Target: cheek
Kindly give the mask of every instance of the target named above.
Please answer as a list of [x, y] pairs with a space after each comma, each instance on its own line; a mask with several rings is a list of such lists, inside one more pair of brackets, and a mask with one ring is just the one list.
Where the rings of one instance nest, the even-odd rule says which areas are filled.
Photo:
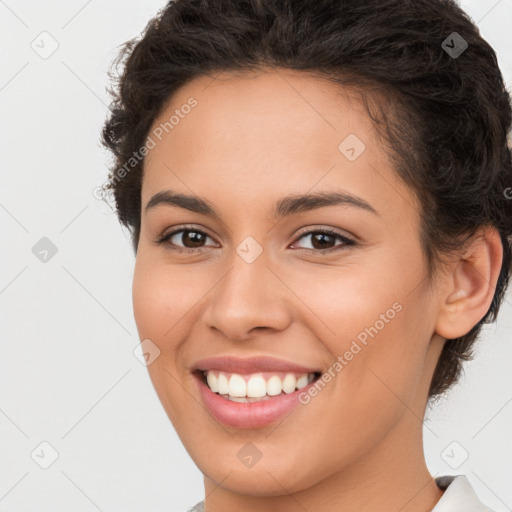
[[192, 274], [177, 267], [164, 266], [141, 254], [137, 258], [134, 271], [132, 294], [134, 316], [140, 336], [155, 339], [155, 343], [170, 339], [181, 321], [208, 289], [205, 284]]
[[417, 283], [421, 269], [409, 263], [409, 267], [396, 268], [404, 262], [380, 259], [382, 264], [363, 266], [353, 265], [349, 268], [340, 268], [338, 273], [331, 268], [330, 273], [318, 272], [309, 275], [308, 286], [299, 287], [299, 281], [292, 287], [298, 296], [307, 298], [306, 304], [315, 314], [307, 313], [311, 323], [309, 327], [323, 343], [331, 354], [333, 365], [336, 360], [340, 363], [332, 368], [334, 386], [349, 403], [354, 399], [365, 407], [374, 406], [394, 400], [399, 402], [395, 394], [405, 401], [412, 396], [421, 376], [431, 334], [429, 321], [428, 305], [421, 287], [410, 293]]
[[161, 280], [158, 279], [158, 273], [156, 269], [150, 265], [146, 264], [143, 259], [137, 257], [134, 272], [132, 291], [132, 296], [134, 316], [139, 333], [140, 339], [149, 338], [153, 340], [158, 338], [163, 326], [159, 325], [163, 321], [163, 317], [160, 312], [165, 303], [162, 305], [162, 293], [165, 288]]
[[137, 257], [134, 270], [132, 288], [132, 299], [134, 316], [140, 340], [149, 339], [158, 347], [160, 354], [147, 368], [156, 393], [173, 424], [179, 425], [181, 421], [177, 411], [186, 410], [190, 405], [188, 394], [181, 392], [181, 386], [175, 384], [187, 377], [180, 359], [183, 349], [179, 340], [186, 338], [186, 330], [190, 327], [187, 323], [187, 314], [198, 300], [200, 282], [190, 283], [190, 277], [177, 267], [172, 268], [157, 262], [140, 250]]
[[408, 404], [412, 407], [422, 380], [425, 361], [430, 339], [426, 317], [426, 309], [419, 304], [400, 296], [400, 300], [395, 300], [398, 294], [387, 294], [365, 303], [354, 301], [351, 308], [347, 308], [346, 319], [346, 334], [333, 348], [335, 353], [342, 356], [343, 362], [336, 385], [342, 395], [358, 409], [356, 416], [367, 414], [371, 411], [384, 422], [404, 412], [404, 404]]

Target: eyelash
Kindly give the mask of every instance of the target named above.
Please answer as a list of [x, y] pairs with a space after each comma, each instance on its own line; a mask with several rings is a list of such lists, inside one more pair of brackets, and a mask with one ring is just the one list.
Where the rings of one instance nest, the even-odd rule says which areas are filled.
[[[355, 241], [335, 231], [327, 229], [320, 229], [316, 230], [312, 230], [299, 234], [296, 242], [307, 235], [318, 234], [325, 234], [338, 238], [343, 241], [343, 246], [323, 250], [319, 249], [310, 249], [304, 248], [294, 249], [301, 252], [312, 253], [310, 252], [324, 254], [334, 252], [352, 247], [358, 245]], [[158, 238], [155, 242], [159, 245], [167, 245], [169, 250], [179, 253], [202, 252], [206, 250], [204, 247], [193, 249], [195, 248], [182, 248], [168, 241], [175, 235], [182, 232], [190, 232], [199, 233], [204, 236], [210, 238], [208, 234], [191, 226], [184, 226], [179, 229]]]

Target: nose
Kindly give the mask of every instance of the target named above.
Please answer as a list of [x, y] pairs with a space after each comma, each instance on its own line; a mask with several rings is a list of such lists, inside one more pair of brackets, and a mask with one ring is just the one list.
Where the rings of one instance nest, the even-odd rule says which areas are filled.
[[272, 332], [286, 329], [292, 319], [290, 296], [294, 296], [276, 275], [276, 271], [268, 266], [268, 261], [263, 254], [250, 264], [236, 253], [230, 259], [223, 276], [208, 295], [209, 301], [203, 312], [203, 321], [208, 329], [216, 329], [222, 332], [225, 337], [234, 340], [244, 340], [264, 329]]

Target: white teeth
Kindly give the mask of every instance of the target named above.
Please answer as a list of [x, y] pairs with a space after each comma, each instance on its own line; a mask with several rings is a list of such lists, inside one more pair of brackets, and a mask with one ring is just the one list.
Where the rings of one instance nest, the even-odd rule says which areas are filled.
[[284, 380], [283, 381], [283, 391], [287, 393], [291, 393], [295, 391], [295, 388], [297, 380], [294, 374], [287, 374]]
[[229, 389], [228, 394], [233, 397], [242, 397], [246, 396], [247, 386], [245, 381], [242, 376], [236, 374], [232, 374], [229, 380]]
[[229, 386], [227, 377], [225, 375], [221, 374], [220, 373], [217, 383], [218, 383], [218, 387], [217, 392], [220, 394], [228, 394], [229, 390]]
[[[212, 372], [207, 372], [206, 375], [208, 385], [210, 389], [214, 392], [218, 392], [219, 390], [219, 382], [220, 378], [216, 378], [215, 375], [214, 376]], [[227, 381], [224, 375], [224, 379], [226, 380], [226, 384], [227, 386]]]
[[281, 394], [282, 390], [282, 384], [281, 379], [277, 376], [273, 376], [267, 381], [266, 386], [266, 393], [271, 396], [275, 396]]
[[308, 375], [304, 375], [297, 379], [297, 388], [300, 389], [303, 387], [304, 387], [309, 384], [312, 380], [311, 378], [311, 381], [308, 377]]
[[282, 373], [271, 375], [266, 381], [262, 373], [257, 373], [243, 376], [240, 374], [209, 370], [202, 373], [206, 375], [207, 384], [212, 391], [238, 402], [252, 402], [278, 395], [283, 392], [288, 394], [304, 387], [314, 380], [315, 373], [306, 374]]
[[265, 379], [261, 376], [255, 376], [250, 378], [247, 384], [247, 397], [263, 397], [266, 393], [266, 384]]

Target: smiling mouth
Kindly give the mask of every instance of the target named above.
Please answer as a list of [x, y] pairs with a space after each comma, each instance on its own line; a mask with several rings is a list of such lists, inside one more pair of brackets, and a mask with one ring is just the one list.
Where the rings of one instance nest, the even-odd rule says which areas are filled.
[[276, 397], [297, 392], [320, 378], [321, 372], [297, 374], [290, 372], [274, 372], [246, 374], [238, 374], [216, 370], [210, 371], [197, 370], [193, 372], [210, 391], [227, 400], [235, 402], [248, 403], [270, 400]]

